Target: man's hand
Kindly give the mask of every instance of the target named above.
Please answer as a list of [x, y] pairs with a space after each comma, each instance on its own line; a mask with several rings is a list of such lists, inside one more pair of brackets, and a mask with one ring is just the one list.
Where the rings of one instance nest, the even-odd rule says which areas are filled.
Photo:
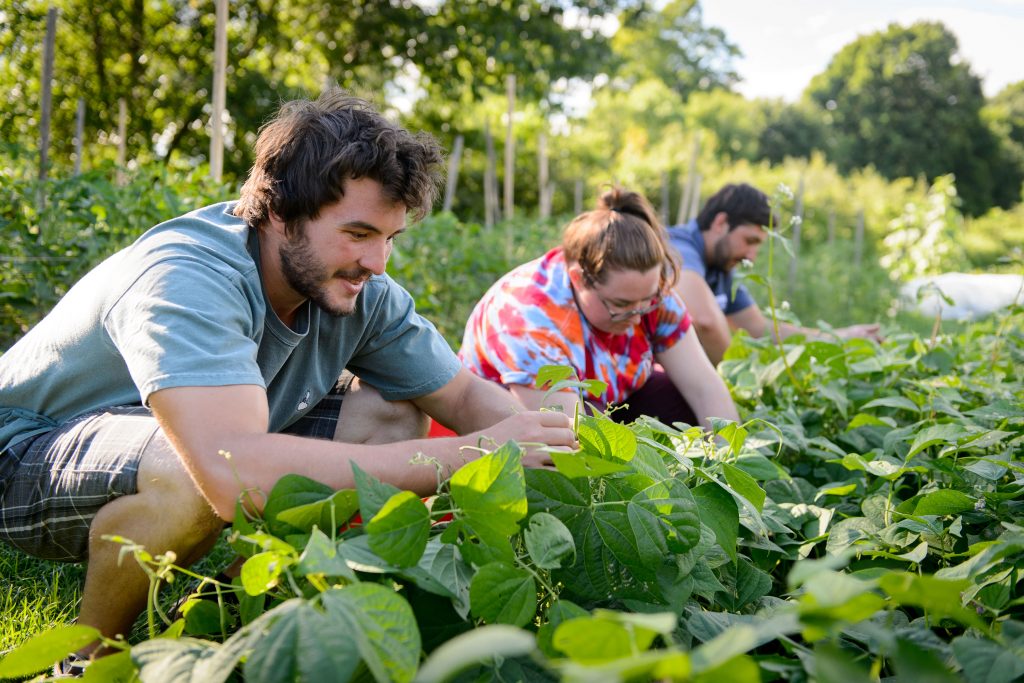
[[858, 324], [836, 329], [834, 331], [837, 335], [844, 339], [861, 338], [871, 340], [879, 343], [884, 341], [884, 337], [880, 333], [880, 325], [877, 323], [869, 324]]
[[572, 426], [572, 419], [564, 413], [545, 411], [529, 411], [515, 415], [470, 436], [480, 436], [492, 441], [499, 446], [512, 439], [523, 445], [526, 451], [523, 457], [523, 467], [548, 467], [552, 465], [550, 455], [546, 452], [532, 448], [526, 444], [541, 444], [546, 446], [574, 450], [579, 447]]

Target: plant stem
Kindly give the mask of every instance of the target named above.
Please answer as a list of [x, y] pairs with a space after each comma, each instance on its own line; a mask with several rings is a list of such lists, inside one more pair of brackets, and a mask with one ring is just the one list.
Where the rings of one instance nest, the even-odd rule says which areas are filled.
[[[1004, 339], [1004, 334], [1008, 323], [1012, 315], [1009, 313], [1003, 317], [995, 336], [995, 341], [990, 362], [990, 366], [994, 367], [998, 361], [1003, 343]], [[1021, 283], [1015, 296], [1013, 307], [1017, 306], [1016, 302], [1021, 296], [1023, 290], [1024, 292], [1024, 276], [1022, 276]]]
[[801, 395], [805, 394], [804, 388], [793, 372], [785, 352], [777, 315], [772, 275], [773, 271], [775, 234], [772, 230], [771, 222], [774, 218], [770, 218], [768, 248], [768, 271], [766, 280], [769, 298], [769, 307], [773, 328], [774, 338], [784, 365], [786, 372], [794, 386]]
[[552, 598], [557, 598], [558, 595], [554, 588], [531, 566], [520, 557], [516, 556], [516, 563], [523, 569], [533, 576], [533, 577]]

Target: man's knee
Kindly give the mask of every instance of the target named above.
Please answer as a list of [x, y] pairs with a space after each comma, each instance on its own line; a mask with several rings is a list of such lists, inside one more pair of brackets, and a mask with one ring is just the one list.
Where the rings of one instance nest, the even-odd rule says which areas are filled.
[[349, 443], [385, 443], [422, 438], [426, 437], [429, 427], [429, 419], [412, 401], [387, 401], [374, 387], [360, 382], [357, 378], [346, 393], [341, 408], [334, 440]]
[[138, 471], [137, 486], [138, 502], [152, 510], [174, 535], [179, 534], [201, 540], [218, 531], [223, 525], [223, 521], [218, 517], [193, 480], [182, 461], [162, 431], [158, 431], [143, 452]]

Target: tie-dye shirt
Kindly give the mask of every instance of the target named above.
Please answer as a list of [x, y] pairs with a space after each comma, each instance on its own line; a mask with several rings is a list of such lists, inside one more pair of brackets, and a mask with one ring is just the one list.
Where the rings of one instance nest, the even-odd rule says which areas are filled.
[[570, 284], [565, 258], [559, 247], [540, 258], [519, 266], [498, 280], [476, 305], [467, 324], [459, 356], [468, 369], [481, 377], [507, 385], [522, 385], [533, 387], [539, 370], [545, 365], [570, 365], [582, 379], [600, 379], [609, 387], [596, 403], [600, 407], [621, 402], [646, 383], [652, 372], [654, 357], [676, 344], [690, 328], [690, 318], [681, 299], [673, 291], [664, 296], [658, 308], [642, 317], [634, 327], [621, 334], [609, 334], [591, 326], [576, 304]]

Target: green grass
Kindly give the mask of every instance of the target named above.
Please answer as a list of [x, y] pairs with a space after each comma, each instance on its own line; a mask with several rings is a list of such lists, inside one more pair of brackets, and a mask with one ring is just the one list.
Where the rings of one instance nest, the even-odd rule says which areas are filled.
[[[49, 629], [69, 623], [77, 617], [85, 573], [85, 565], [58, 563], [32, 558], [4, 544], [0, 544], [0, 577], [4, 578], [0, 586], [0, 656], [18, 647], [30, 638]], [[222, 539], [206, 557], [194, 566], [193, 570], [212, 577], [232, 561], [234, 553]], [[188, 590], [191, 583], [186, 577], [179, 577], [175, 584], [165, 589], [161, 597], [161, 605], [171, 605]], [[145, 613], [135, 623], [128, 642], [139, 642], [148, 638]]]
[[30, 637], [54, 627], [70, 622], [77, 614], [84, 574], [84, 567], [80, 565], [62, 564], [34, 559], [8, 546], [0, 544], [0, 576], [5, 578], [0, 587], [0, 654], [18, 646]]

